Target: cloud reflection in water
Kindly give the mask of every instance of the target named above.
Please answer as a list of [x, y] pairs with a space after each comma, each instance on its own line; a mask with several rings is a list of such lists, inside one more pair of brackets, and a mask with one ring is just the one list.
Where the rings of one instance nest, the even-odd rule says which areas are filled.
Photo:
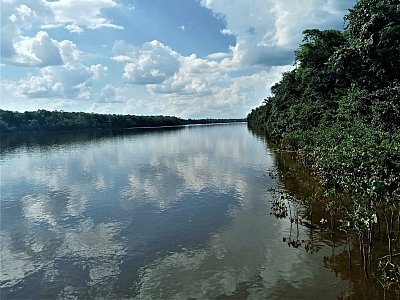
[[1, 202], [2, 272], [1, 282], [5, 297], [45, 296], [52, 298], [78, 297], [83, 298], [107, 297], [112, 298], [161, 298], [216, 297], [220, 295], [233, 295], [243, 288], [243, 294], [261, 295], [267, 286], [271, 288], [283, 279], [293, 286], [300, 280], [308, 281], [317, 271], [310, 269], [302, 270], [302, 277], [286, 276], [308, 259], [306, 254], [300, 251], [282, 251], [281, 237], [290, 225], [285, 221], [278, 221], [269, 215], [269, 187], [278, 183], [265, 175], [273, 163], [262, 142], [250, 135], [245, 125], [225, 125], [221, 126], [208, 126], [114, 136], [104, 139], [34, 149], [22, 148], [1, 157], [2, 174], [1, 186], [4, 197]]

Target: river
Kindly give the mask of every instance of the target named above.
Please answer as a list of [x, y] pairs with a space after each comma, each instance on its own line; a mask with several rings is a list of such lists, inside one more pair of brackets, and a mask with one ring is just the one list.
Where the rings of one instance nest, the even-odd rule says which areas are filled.
[[[310, 224], [295, 222], [288, 217], [276, 218], [276, 190], [303, 193], [310, 190], [313, 179], [290, 167], [292, 163], [270, 150], [264, 140], [251, 133], [245, 124], [226, 124], [145, 130], [128, 130], [116, 133], [96, 132], [37, 134], [3, 137], [0, 154], [1, 178], [1, 299], [368, 299], [371, 294], [380, 297], [380, 290], [363, 279], [361, 270], [353, 265], [353, 272], [341, 266], [340, 261], [347, 262], [347, 240], [341, 235], [333, 237], [320, 228], [318, 215]], [[307, 211], [300, 204], [292, 203], [291, 213]], [[290, 243], [299, 240], [298, 246]]]

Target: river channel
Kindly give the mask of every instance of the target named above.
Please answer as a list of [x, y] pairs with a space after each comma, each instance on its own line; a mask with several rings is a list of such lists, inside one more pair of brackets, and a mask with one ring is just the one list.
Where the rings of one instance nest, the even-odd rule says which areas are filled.
[[264, 140], [249, 131], [246, 124], [226, 124], [143, 130], [126, 130], [122, 132], [92, 132], [18, 135], [2, 137], [0, 157], [1, 177], [1, 299], [361, 299], [382, 298], [382, 292], [372, 279], [367, 280], [356, 262], [349, 268], [348, 253], [353, 247], [344, 235], [327, 233], [317, 213], [307, 222], [298, 222], [298, 214], [305, 216], [307, 209], [294, 200], [286, 217], [277, 215], [276, 199], [286, 191], [297, 197], [307, 194], [323, 194], [317, 182], [310, 174], [300, 169], [290, 157], [272, 151]]

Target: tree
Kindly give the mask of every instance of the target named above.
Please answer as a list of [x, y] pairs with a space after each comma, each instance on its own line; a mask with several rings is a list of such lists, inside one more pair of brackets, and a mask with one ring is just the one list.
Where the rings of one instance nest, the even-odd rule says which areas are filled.
[[341, 60], [341, 66], [353, 66], [350, 60], [356, 61], [360, 66], [358, 75], [351, 79], [357, 79], [358, 83], [362, 85], [369, 90], [379, 89], [385, 86], [389, 82], [398, 81], [400, 77], [400, 9], [398, 0], [359, 0], [349, 13], [345, 18], [349, 23], [345, 31], [348, 36], [348, 43], [344, 51], [351, 54], [351, 55], [337, 57], [336, 60]]

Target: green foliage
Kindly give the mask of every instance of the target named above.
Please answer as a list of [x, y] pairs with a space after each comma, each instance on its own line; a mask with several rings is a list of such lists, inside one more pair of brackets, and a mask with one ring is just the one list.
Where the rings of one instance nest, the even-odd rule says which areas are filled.
[[[355, 60], [359, 65], [359, 70], [358, 82], [368, 89], [375, 89], [386, 85], [388, 81], [390, 82], [400, 79], [400, 8], [398, 0], [359, 0], [351, 11], [345, 18], [349, 22], [346, 31], [348, 38], [347, 46], [343, 49], [352, 53]], [[341, 64], [348, 63], [347, 58]]]
[[90, 129], [118, 129], [138, 127], [178, 126], [180, 125], [195, 124], [224, 123], [237, 122], [246, 121], [242, 119], [206, 119], [194, 120], [190, 119], [186, 120], [171, 116], [139, 116], [131, 115], [101, 114], [77, 112], [49, 111], [41, 110], [30, 112], [27, 111], [23, 113], [8, 111], [0, 109], [0, 133], [4, 133], [16, 131], [37, 131], [48, 130], [52, 131], [65, 130]]
[[23, 131], [58, 130], [67, 130], [86, 129], [101, 128], [106, 129], [127, 128], [140, 126], [145, 127], [164, 126], [181, 125], [185, 124], [185, 120], [174, 117], [164, 116], [144, 116], [122, 115], [107, 115], [91, 113], [75, 112], [52, 111], [41, 110], [30, 112], [27, 111], [23, 113], [0, 110], [0, 128], [2, 132], [21, 130]]
[[[296, 53], [296, 69], [283, 74], [282, 80], [273, 86], [271, 90], [273, 95], [266, 100], [264, 105], [252, 111], [248, 116], [249, 125], [261, 127], [280, 147], [296, 150], [303, 149], [309, 164], [315, 167], [327, 183], [341, 188], [350, 189], [355, 193], [370, 196], [371, 191], [378, 192], [379, 196], [392, 197], [399, 189], [400, 159], [399, 140], [400, 120], [400, 31], [400, 6], [396, 0], [359, 0], [346, 17], [348, 25], [345, 31], [311, 29], [304, 31], [304, 39]], [[373, 188], [375, 184], [383, 189]], [[382, 196], [383, 190], [388, 194]]]
[[[355, 230], [361, 238], [360, 243], [369, 235], [376, 220], [383, 215], [389, 229], [394, 227], [395, 221], [393, 216], [400, 206], [400, 6], [398, 0], [359, 0], [345, 18], [348, 22], [347, 28], [342, 32], [331, 30], [322, 31], [314, 29], [304, 31], [304, 39], [296, 53], [296, 63], [293, 71], [283, 74], [283, 79], [271, 88], [272, 96], [267, 99], [264, 104], [251, 112], [248, 116], [249, 127], [260, 128], [266, 133], [277, 147], [298, 150], [302, 160], [318, 174], [325, 185], [331, 189], [342, 189], [355, 196], [352, 209], [345, 212], [347, 230]], [[382, 275], [390, 274], [394, 276], [384, 276], [381, 282], [383, 287], [398, 286], [399, 278], [398, 267], [392, 258], [396, 239], [389, 235], [390, 263], [381, 268]], [[400, 212], [396, 222], [400, 222]]]
[[327, 30], [321, 31], [317, 29], [308, 29], [303, 32], [304, 36], [303, 43], [296, 52], [296, 62], [300, 63], [300, 68], [319, 68], [328, 62], [328, 60], [335, 50], [346, 42], [345, 38], [340, 31], [334, 30]]

